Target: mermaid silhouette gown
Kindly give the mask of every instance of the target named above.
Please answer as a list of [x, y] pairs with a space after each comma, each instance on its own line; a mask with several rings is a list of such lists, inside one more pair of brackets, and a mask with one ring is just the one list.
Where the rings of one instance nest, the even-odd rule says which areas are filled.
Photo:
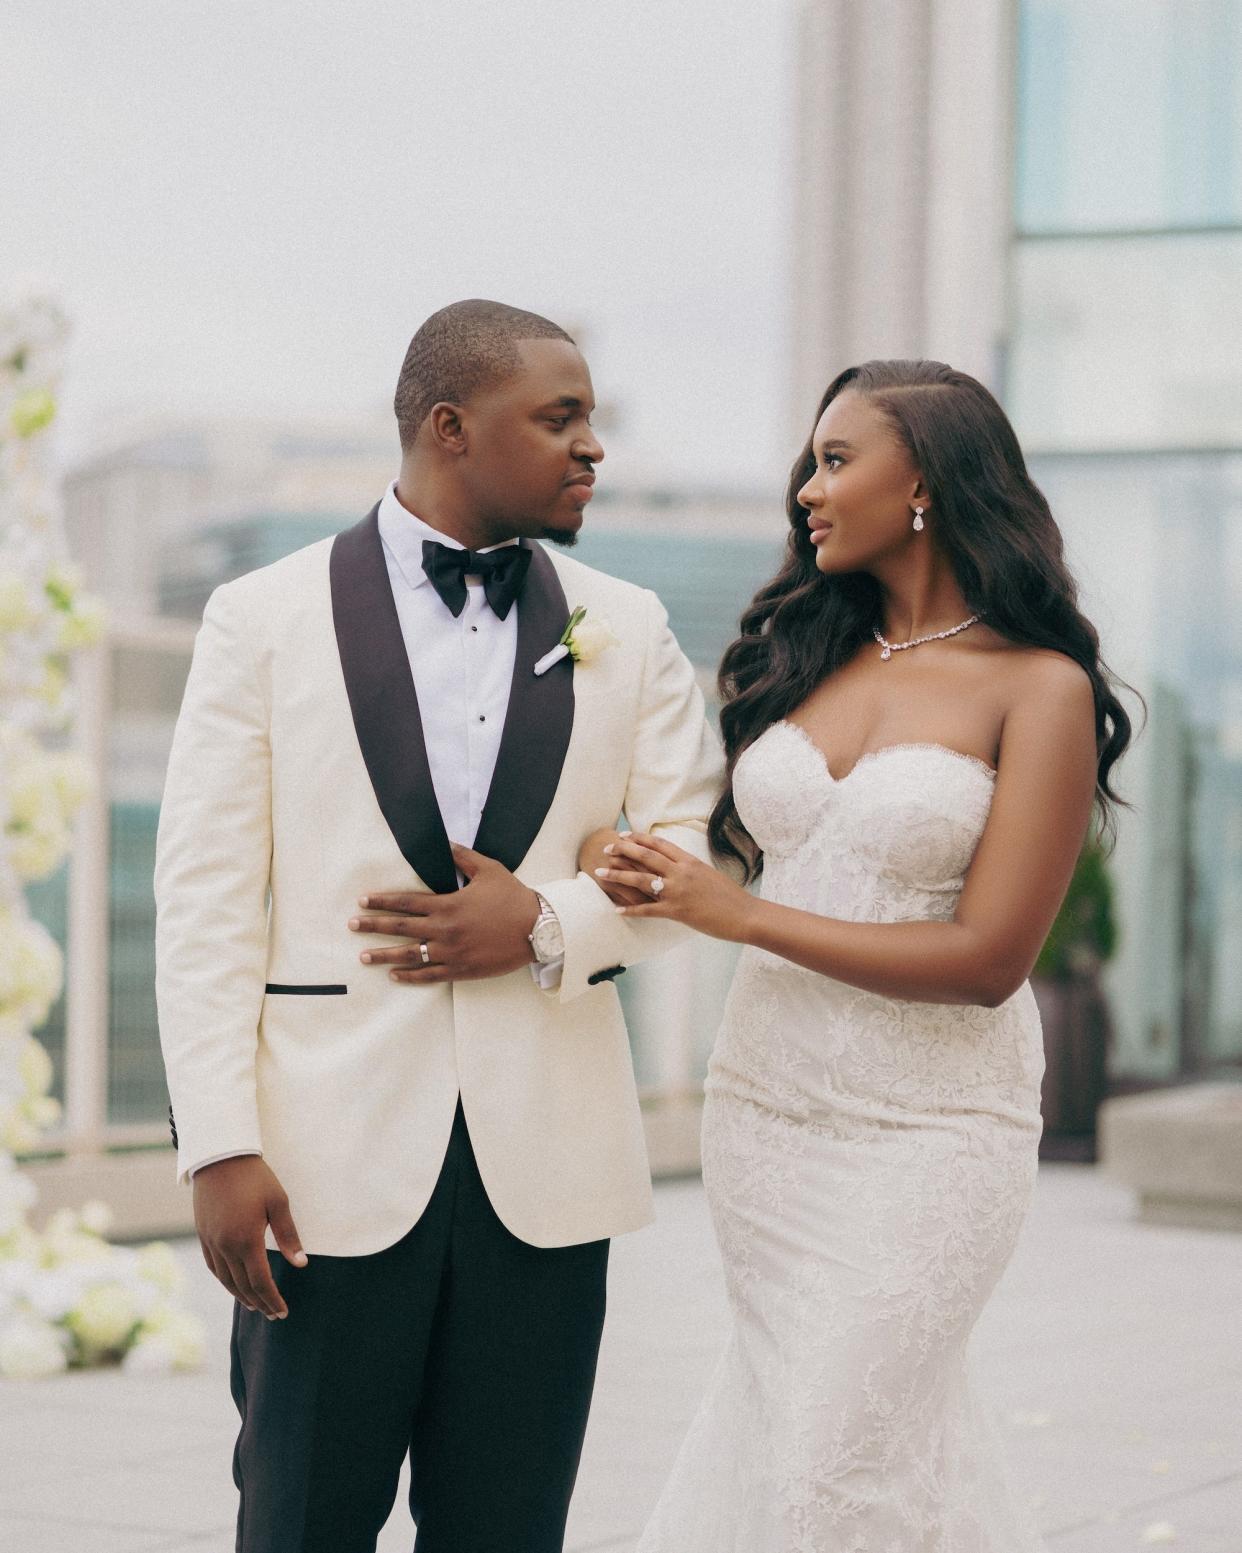
[[[739, 961], [709, 1069], [703, 1129], [704, 1178], [733, 1312], [733, 1334], [638, 1550], [646, 1553], [1030, 1553], [1040, 1545], [1008, 1493], [997, 1442], [968, 1380], [967, 1339], [1013, 1250], [1035, 1179], [1043, 1053], [1039, 1019], [1029, 983], [996, 1009], [902, 1001], [863, 992], [748, 946]], [[899, 745], [865, 756], [839, 781], [803, 730], [779, 721], [746, 750], [734, 768], [738, 814], [765, 853], [764, 898], [855, 922], [950, 919], [988, 816], [995, 779], [990, 767], [936, 744]]]

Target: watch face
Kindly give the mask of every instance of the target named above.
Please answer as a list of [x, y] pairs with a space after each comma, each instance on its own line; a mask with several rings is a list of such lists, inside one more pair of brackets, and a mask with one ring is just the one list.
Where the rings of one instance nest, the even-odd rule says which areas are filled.
[[531, 936], [534, 949], [538, 958], [545, 961], [555, 958], [564, 952], [563, 934], [559, 923], [555, 919], [538, 921]]

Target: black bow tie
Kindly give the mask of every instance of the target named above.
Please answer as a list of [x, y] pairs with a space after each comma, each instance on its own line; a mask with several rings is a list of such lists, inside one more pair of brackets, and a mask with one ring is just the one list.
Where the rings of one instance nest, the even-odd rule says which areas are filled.
[[486, 600], [499, 619], [505, 619], [521, 588], [531, 561], [532, 551], [524, 545], [509, 545], [484, 553], [450, 547], [433, 540], [423, 540], [423, 570], [440, 597], [455, 617], [460, 616], [467, 599], [466, 574], [479, 575], [483, 580]]

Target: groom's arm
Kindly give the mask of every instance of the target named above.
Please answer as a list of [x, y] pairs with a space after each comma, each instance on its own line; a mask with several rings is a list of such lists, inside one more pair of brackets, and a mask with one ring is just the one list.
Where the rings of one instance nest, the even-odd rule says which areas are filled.
[[[717, 737], [706, 720], [704, 702], [693, 669], [668, 626], [667, 612], [654, 593], [646, 592], [647, 634], [637, 725], [624, 804], [625, 819], [634, 830], [662, 836], [707, 861], [706, 823], [723, 781], [723, 761]], [[565, 941], [564, 967], [556, 994], [563, 1003], [583, 994], [599, 972], [633, 964], [685, 939], [687, 930], [672, 922], [623, 919], [591, 875], [580, 873], [574, 878], [537, 885], [559, 917]]]
[[213, 593], [203, 617], [172, 746], [160, 816], [155, 865], [156, 925], [156, 987], [160, 1036], [178, 1135], [178, 1172], [183, 1180], [201, 1165], [230, 1154], [261, 1151], [255, 1072], [258, 1025], [263, 998], [267, 955], [267, 893], [272, 846], [270, 808], [271, 787], [268, 712], [241, 606], [233, 586], [227, 585]]

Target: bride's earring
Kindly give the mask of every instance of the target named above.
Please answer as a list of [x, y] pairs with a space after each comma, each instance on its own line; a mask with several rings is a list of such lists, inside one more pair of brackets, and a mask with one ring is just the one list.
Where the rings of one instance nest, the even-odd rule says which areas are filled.
[[925, 527], [923, 515], [924, 511], [923, 507], [920, 506], [915, 508], [915, 515], [913, 521], [913, 529], [916, 531], [922, 531]]

